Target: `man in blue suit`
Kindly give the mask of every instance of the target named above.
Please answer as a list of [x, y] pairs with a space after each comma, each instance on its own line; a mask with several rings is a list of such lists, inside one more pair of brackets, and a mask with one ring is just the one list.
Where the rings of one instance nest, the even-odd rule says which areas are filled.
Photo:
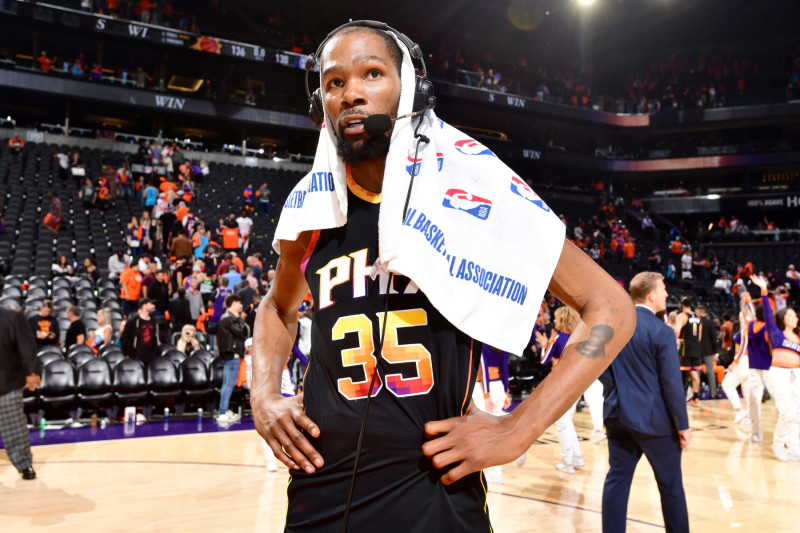
[[631, 280], [629, 289], [637, 310], [637, 325], [632, 338], [601, 377], [604, 387], [604, 416], [608, 439], [610, 469], [605, 481], [602, 504], [603, 533], [625, 532], [628, 501], [633, 474], [643, 453], [653, 468], [661, 497], [662, 510], [667, 532], [689, 532], [688, 515], [681, 471], [681, 450], [691, 442], [692, 436], [689, 426], [674, 331], [655, 315], [666, 310], [667, 291], [661, 273], [641, 272]]

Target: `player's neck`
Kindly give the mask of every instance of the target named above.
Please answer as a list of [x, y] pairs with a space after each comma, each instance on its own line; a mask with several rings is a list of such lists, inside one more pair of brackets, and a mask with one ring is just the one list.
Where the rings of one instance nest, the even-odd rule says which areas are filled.
[[385, 157], [375, 159], [361, 162], [356, 164], [350, 165], [350, 171], [353, 178], [361, 187], [373, 193], [378, 194], [382, 193], [382, 186], [385, 168]]

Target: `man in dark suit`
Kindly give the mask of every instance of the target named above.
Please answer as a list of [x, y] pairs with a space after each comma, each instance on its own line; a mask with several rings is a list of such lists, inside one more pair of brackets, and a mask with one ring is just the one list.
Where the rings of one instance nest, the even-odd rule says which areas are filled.
[[632, 338], [601, 377], [604, 387], [604, 416], [608, 439], [610, 469], [605, 481], [602, 504], [603, 533], [625, 532], [628, 500], [634, 471], [643, 453], [653, 468], [661, 497], [663, 518], [668, 532], [689, 532], [688, 515], [681, 471], [681, 450], [690, 444], [692, 436], [689, 426], [674, 331], [655, 315], [666, 310], [667, 291], [661, 273], [641, 272], [630, 281], [630, 293], [637, 308], [637, 325]]
[[36, 339], [32, 329], [22, 312], [8, 309], [0, 308], [0, 435], [9, 459], [26, 480], [36, 479], [36, 474], [32, 466], [32, 458], [28, 430], [23, 405], [23, 385], [32, 391], [41, 384], [39, 376], [35, 373]]

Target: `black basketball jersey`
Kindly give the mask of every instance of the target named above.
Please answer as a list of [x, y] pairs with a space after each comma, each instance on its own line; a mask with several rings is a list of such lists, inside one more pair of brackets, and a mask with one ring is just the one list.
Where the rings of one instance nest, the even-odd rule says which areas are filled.
[[690, 312], [686, 312], [688, 320], [681, 330], [682, 348], [682, 364], [685, 366], [697, 366], [702, 364], [701, 341], [703, 333], [703, 326], [700, 318], [695, 314]]
[[[395, 277], [386, 297], [387, 276], [369, 276], [377, 257], [379, 196], [368, 192], [349, 179], [347, 225], [314, 232], [302, 265], [315, 303], [311, 352], [304, 382], [304, 401], [307, 414], [320, 427], [321, 437], [309, 439], [325, 460], [325, 466], [313, 474], [291, 470], [286, 532], [327, 532], [340, 530], [353, 468], [358, 436], [372, 373], [377, 369], [347, 530], [355, 532], [490, 531], [485, 481], [480, 473], [473, 474], [446, 488], [440, 481], [441, 471], [435, 470], [422, 452], [425, 422], [462, 415], [468, 407], [480, 360], [480, 345], [449, 323], [407, 277]], [[381, 330], [386, 326], [382, 352], [380, 348]], [[384, 306], [389, 304], [384, 326]]]

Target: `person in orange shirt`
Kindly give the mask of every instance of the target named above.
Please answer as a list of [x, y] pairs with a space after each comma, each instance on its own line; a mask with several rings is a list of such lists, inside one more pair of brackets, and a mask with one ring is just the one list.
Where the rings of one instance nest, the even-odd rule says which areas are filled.
[[182, 224], [190, 209], [186, 206], [185, 202], [181, 201], [178, 206], [175, 212], [176, 217]]
[[226, 251], [234, 251], [238, 250], [239, 240], [239, 232], [237, 227], [226, 226], [222, 231], [223, 249]]
[[623, 247], [623, 251], [625, 262], [629, 267], [633, 264], [635, 256], [636, 246], [633, 238], [629, 238], [624, 244]]
[[169, 191], [171, 190], [175, 194], [178, 189], [177, 185], [174, 182], [167, 180], [163, 177], [161, 177], [161, 182], [159, 186], [159, 191], [165, 194], [168, 198], [170, 195]]
[[138, 309], [138, 303], [141, 296], [143, 278], [137, 267], [138, 263], [138, 259], [132, 259], [131, 262], [120, 275], [120, 293], [122, 301], [122, 307], [123, 315], [127, 316]]
[[20, 139], [19, 134], [15, 133], [13, 137], [8, 141], [9, 153], [9, 160], [10, 164], [15, 165], [21, 164], [22, 160], [22, 154], [25, 144], [24, 140]]
[[237, 266], [238, 270], [239, 273], [243, 273], [245, 270], [244, 264], [241, 259], [242, 258], [239, 258], [236, 252], [231, 252], [232, 256], [231, 263]]
[[46, 73], [50, 72], [52, 69], [56, 58], [49, 58], [44, 50], [37, 59], [40, 70]]

